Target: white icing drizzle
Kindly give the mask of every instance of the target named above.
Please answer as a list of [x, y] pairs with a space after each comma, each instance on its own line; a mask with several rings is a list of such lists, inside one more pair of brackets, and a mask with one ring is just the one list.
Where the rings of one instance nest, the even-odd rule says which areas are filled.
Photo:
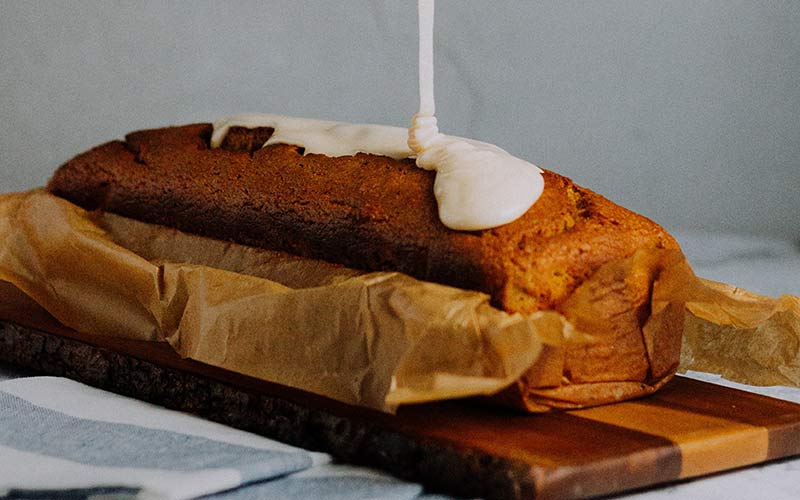
[[448, 227], [459, 230], [480, 230], [499, 226], [515, 220], [525, 213], [540, 196], [544, 188], [544, 183], [541, 169], [494, 146], [444, 135], [439, 132], [435, 115], [435, 103], [433, 91], [433, 36], [434, 0], [418, 0], [419, 18], [419, 53], [420, 109], [413, 119], [408, 138], [409, 147], [416, 155], [416, 163], [420, 168], [436, 171], [434, 190], [438, 205], [440, 219]]
[[248, 128], [269, 127], [275, 130], [264, 146], [276, 144], [290, 144], [305, 148], [304, 154], [322, 154], [333, 157], [354, 155], [360, 152], [386, 156], [396, 159], [402, 159], [410, 157], [412, 153], [407, 144], [407, 129], [389, 126], [357, 124], [290, 117], [268, 114], [239, 114], [215, 122], [211, 143], [212, 147], [220, 147], [231, 126]]
[[[231, 127], [241, 127], [248, 128], [267, 127], [275, 129], [273, 133], [263, 146], [278, 144], [288, 144], [305, 148], [304, 154], [322, 154], [330, 157], [351, 156], [360, 152], [365, 153], [386, 156], [396, 159], [414, 158], [414, 154], [408, 144], [408, 129], [394, 126], [367, 124], [354, 124], [343, 122], [291, 117], [272, 114], [240, 114], [218, 120], [213, 125], [211, 147], [220, 147]], [[494, 149], [501, 153], [508, 154], [497, 146], [470, 139], [458, 138], [458, 140], [467, 142], [483, 148]]]

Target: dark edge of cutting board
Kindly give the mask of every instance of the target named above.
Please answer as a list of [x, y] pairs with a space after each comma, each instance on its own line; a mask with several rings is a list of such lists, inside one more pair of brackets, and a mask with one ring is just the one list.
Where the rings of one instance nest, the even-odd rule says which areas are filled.
[[[480, 451], [459, 449], [431, 440], [410, 436], [384, 425], [392, 417], [370, 410], [348, 406], [326, 398], [280, 386], [178, 357], [166, 344], [93, 337], [89, 342], [74, 339], [66, 330], [55, 334], [0, 320], [0, 360], [44, 374], [65, 377], [99, 388], [168, 408], [195, 414], [201, 417], [307, 449], [327, 452], [345, 462], [381, 468], [405, 479], [420, 482], [433, 491], [464, 496], [479, 496], [487, 498], [534, 498], [536, 479], [525, 462], [503, 459]], [[123, 346], [138, 350], [138, 356], [127, 353]]]
[[[669, 439], [591, 420], [563, 412], [540, 415], [528, 415], [456, 401], [405, 407], [395, 416], [339, 403], [329, 399], [177, 357], [168, 344], [83, 335], [41, 318], [29, 324], [25, 321], [0, 322], [0, 360], [46, 374], [67, 377], [96, 387], [202, 417], [308, 449], [328, 452], [341, 461], [380, 468], [408, 480], [420, 482], [430, 491], [465, 496], [504, 499], [508, 498], [575, 499], [607, 495], [678, 480], [681, 472], [681, 449]], [[771, 425], [768, 460], [800, 453], [800, 406], [770, 398], [681, 378], [644, 401], [649, 405], [690, 405], [692, 412], [720, 415], [719, 403], [732, 397], [754, 411], [727, 418], [753, 425]], [[781, 425], [769, 413], [795, 416]]]

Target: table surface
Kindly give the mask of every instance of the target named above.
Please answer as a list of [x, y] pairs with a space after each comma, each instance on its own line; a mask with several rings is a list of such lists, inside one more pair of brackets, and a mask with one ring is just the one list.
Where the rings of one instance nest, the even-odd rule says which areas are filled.
[[[786, 293], [800, 295], [800, 252], [797, 245], [790, 242], [738, 235], [695, 232], [677, 232], [677, 237], [695, 270], [702, 277], [732, 284], [755, 292], [774, 296]], [[800, 498], [800, 458], [794, 458], [667, 486], [615, 497], [629, 500], [724, 499], [731, 500], [760, 498], [776, 500]], [[780, 387], [754, 387], [728, 382], [714, 375], [691, 372], [687, 375], [706, 381], [734, 387], [800, 403], [800, 389]], [[18, 371], [12, 367], [0, 364], [0, 380], [36, 375]], [[318, 492], [322, 498], [325, 492]]]

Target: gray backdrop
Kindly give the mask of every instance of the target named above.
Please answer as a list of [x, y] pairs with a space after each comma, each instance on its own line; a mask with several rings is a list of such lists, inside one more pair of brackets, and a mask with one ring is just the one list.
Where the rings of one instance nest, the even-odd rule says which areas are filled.
[[[491, 141], [537, 164], [558, 171], [671, 228], [715, 228], [800, 239], [800, 1], [734, 0], [477, 1], [439, 0], [437, 7], [437, 91], [440, 125], [444, 132]], [[415, 2], [411, 0], [212, 2], [29, 2], [0, 0], [0, 192], [41, 186], [56, 167], [76, 153], [135, 129], [209, 120], [237, 112], [256, 111], [405, 126], [417, 107]]]

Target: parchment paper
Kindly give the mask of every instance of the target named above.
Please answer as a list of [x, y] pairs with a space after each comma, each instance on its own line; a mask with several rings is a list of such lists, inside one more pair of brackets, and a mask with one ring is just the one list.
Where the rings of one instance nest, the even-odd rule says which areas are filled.
[[[0, 279], [18, 288], [64, 325], [82, 332], [169, 343], [181, 356], [351, 403], [391, 412], [397, 405], [458, 397], [491, 395], [523, 380], [558, 381], [565, 346], [591, 342], [592, 338], [552, 310], [525, 317], [492, 308], [485, 294], [419, 281], [398, 273], [364, 273], [334, 265], [190, 235], [108, 214], [87, 212], [41, 190], [0, 196]], [[776, 383], [797, 385], [800, 380], [798, 357], [800, 315], [797, 296], [771, 300], [697, 280], [683, 260], [665, 267], [653, 289], [652, 315], [645, 328], [645, 343], [657, 343], [659, 329], [675, 327], [659, 318], [676, 317], [668, 312], [687, 307], [683, 369], [713, 369], [745, 383]], [[640, 255], [604, 269], [607, 275], [626, 273], [633, 277], [656, 262], [653, 255]], [[528, 409], [542, 410], [547, 408], [528, 404]], [[716, 344], [740, 347], [722, 350]]]
[[800, 297], [787, 295], [776, 298], [765, 297], [723, 283], [701, 280], [695, 291], [697, 298], [685, 306], [690, 314], [686, 316], [680, 366], [680, 371], [693, 370], [719, 374], [730, 380], [751, 385], [776, 385], [800, 387]]

